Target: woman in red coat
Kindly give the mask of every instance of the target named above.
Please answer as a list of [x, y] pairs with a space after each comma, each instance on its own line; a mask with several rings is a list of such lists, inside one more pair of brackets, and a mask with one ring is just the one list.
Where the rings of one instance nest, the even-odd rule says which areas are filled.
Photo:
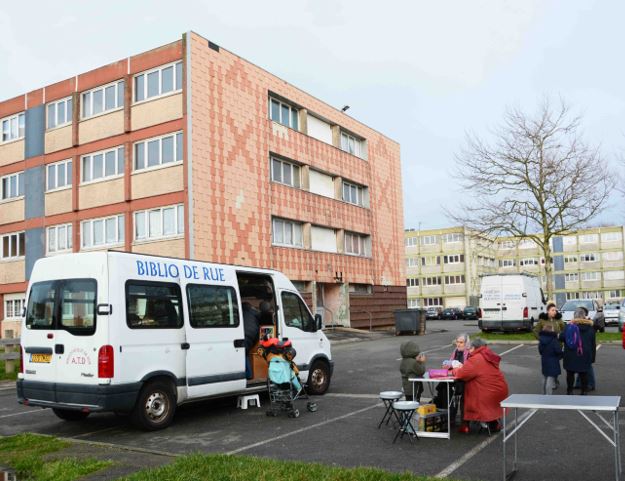
[[[485, 341], [478, 338], [472, 344], [469, 357], [464, 365], [451, 371], [456, 379], [465, 381], [464, 396], [464, 421], [475, 421], [483, 423], [489, 423], [491, 430], [498, 430], [499, 421], [503, 413], [500, 403], [508, 396], [508, 386], [502, 372], [499, 368], [501, 357], [488, 348]], [[468, 433], [468, 426], [464, 425], [459, 431]]]

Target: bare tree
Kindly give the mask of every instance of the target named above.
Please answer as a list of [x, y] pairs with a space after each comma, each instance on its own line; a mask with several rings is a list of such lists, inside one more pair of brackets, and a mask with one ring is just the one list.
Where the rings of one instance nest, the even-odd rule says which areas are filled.
[[456, 157], [459, 179], [468, 199], [447, 214], [455, 221], [470, 228], [480, 235], [495, 236], [513, 236], [534, 241], [544, 253], [547, 295], [553, 300], [552, 261], [551, 241], [553, 237], [584, 227], [603, 209], [614, 186], [613, 177], [598, 148], [586, 144], [579, 133], [581, 118], [572, 114], [568, 105], [562, 100], [555, 106], [545, 99], [535, 114], [531, 115], [517, 108], [509, 109], [505, 114], [502, 125], [493, 132], [493, 140], [487, 142], [474, 135], [467, 135], [467, 145]]

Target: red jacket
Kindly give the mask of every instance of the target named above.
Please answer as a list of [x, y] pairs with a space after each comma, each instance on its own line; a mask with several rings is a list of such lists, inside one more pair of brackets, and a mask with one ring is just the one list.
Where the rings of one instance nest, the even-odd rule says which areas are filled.
[[499, 403], [508, 397], [508, 386], [502, 373], [499, 369], [501, 357], [493, 352], [486, 345], [478, 348], [472, 353], [463, 367], [453, 370], [452, 373], [455, 378], [465, 381], [464, 396], [464, 420], [471, 421], [489, 422], [500, 419], [503, 413]]

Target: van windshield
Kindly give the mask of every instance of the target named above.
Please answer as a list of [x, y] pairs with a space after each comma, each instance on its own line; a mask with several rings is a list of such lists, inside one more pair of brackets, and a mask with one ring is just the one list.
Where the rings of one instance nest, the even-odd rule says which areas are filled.
[[96, 314], [96, 305], [97, 299], [96, 292], [97, 282], [92, 279], [68, 279], [66, 280], [47, 281], [33, 284], [29, 296], [26, 317], [26, 326], [30, 329], [39, 329], [52, 330], [63, 329], [77, 335], [90, 335], [95, 332]]

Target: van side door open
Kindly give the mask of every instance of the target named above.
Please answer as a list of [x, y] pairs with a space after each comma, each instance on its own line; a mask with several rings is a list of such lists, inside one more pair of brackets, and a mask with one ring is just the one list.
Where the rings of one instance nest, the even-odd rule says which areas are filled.
[[187, 395], [189, 399], [243, 390], [246, 386], [244, 334], [239, 298], [236, 286], [236, 276], [233, 269], [219, 268], [221, 275], [215, 277], [218, 281], [207, 280], [205, 284], [199, 280], [192, 280], [184, 285], [187, 301], [188, 321], [185, 325], [186, 341], [186, 363]]

